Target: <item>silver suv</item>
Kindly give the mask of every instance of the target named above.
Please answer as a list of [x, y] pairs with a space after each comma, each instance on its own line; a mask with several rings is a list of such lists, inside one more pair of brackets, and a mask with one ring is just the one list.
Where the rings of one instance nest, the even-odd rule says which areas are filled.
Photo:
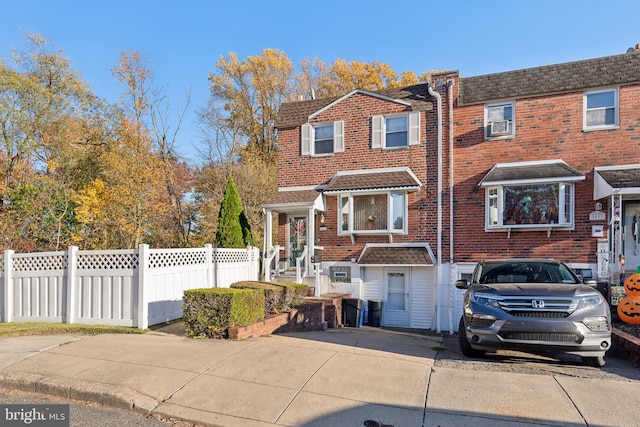
[[464, 312], [459, 322], [458, 335], [461, 352], [468, 357], [482, 357], [487, 350], [507, 349], [525, 351], [543, 350], [564, 352], [581, 356], [584, 363], [598, 367], [605, 366], [604, 354], [611, 346], [611, 319], [610, 308], [603, 296], [593, 287], [583, 284], [567, 265], [557, 260], [517, 258], [516, 259], [485, 261], [478, 263], [469, 284], [466, 280], [458, 280], [455, 287], [467, 290], [464, 299]]

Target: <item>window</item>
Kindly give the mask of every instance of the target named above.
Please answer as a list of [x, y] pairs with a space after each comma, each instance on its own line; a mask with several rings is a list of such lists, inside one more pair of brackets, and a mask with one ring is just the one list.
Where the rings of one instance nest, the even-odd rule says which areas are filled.
[[407, 198], [405, 192], [387, 192], [383, 193], [360, 195], [361, 194], [340, 196], [340, 234], [344, 234], [366, 232], [395, 232], [402, 233], [406, 232]]
[[301, 155], [329, 155], [344, 151], [344, 121], [336, 121], [336, 122], [317, 124], [303, 124], [301, 130], [302, 134], [301, 143]]
[[485, 106], [485, 138], [490, 139], [512, 137], [514, 136], [514, 102], [507, 102], [509, 103], [494, 104]]
[[584, 95], [584, 129], [604, 129], [618, 126], [618, 93], [617, 89], [610, 89], [600, 91], [586, 92]]
[[419, 112], [413, 112], [406, 114], [399, 114], [384, 116], [372, 116], [372, 148], [392, 148], [407, 147], [410, 145], [416, 145], [420, 143], [420, 119]]
[[487, 229], [520, 228], [526, 228], [573, 227], [573, 184], [562, 182], [519, 185], [506, 185], [487, 188]]

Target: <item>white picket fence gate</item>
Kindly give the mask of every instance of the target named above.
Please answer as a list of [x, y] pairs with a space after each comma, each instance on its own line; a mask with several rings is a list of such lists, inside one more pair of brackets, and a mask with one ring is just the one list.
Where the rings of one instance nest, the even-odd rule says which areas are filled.
[[218, 249], [206, 244], [204, 248], [182, 249], [150, 249], [148, 245], [140, 245], [138, 249], [126, 250], [86, 251], [71, 246], [67, 251], [17, 254], [7, 249], [0, 261], [0, 313], [3, 322], [53, 322], [126, 326], [144, 329], [150, 326], [182, 317], [182, 303], [184, 290], [197, 288], [228, 287], [234, 282], [244, 280], [259, 280], [259, 252], [258, 248], [238, 249]]

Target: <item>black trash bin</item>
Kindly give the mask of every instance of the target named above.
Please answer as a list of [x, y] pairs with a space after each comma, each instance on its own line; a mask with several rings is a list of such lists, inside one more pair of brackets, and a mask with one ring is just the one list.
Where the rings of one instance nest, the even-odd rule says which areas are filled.
[[342, 307], [343, 317], [343, 324], [348, 327], [360, 327], [361, 324], [362, 306], [363, 301], [359, 299], [355, 298], [344, 298]]
[[382, 305], [382, 300], [376, 299], [368, 300], [368, 325], [374, 327], [381, 327]]

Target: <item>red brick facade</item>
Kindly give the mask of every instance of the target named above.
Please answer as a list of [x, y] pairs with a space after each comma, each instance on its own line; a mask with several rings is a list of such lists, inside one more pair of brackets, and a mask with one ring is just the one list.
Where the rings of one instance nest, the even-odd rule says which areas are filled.
[[[435, 180], [436, 156], [432, 151], [436, 141], [436, 110], [420, 112], [420, 144], [397, 149], [371, 149], [371, 116], [412, 111], [407, 105], [362, 93], [357, 93], [342, 100], [312, 119], [310, 123], [323, 123], [344, 119], [344, 151], [327, 156], [301, 156], [301, 127], [278, 129], [278, 187], [316, 186], [326, 184], [339, 172], [386, 168], [408, 167], [423, 184], [418, 192], [408, 192], [408, 234], [394, 235], [393, 243], [414, 242], [428, 242], [434, 245], [436, 234], [433, 226], [435, 219], [435, 186], [427, 184], [428, 180]], [[316, 222], [316, 236], [319, 240], [318, 245], [324, 246], [323, 261], [330, 262], [349, 261], [358, 257], [366, 243], [389, 243], [389, 235], [358, 235], [353, 244], [350, 236], [338, 236], [337, 195], [327, 195], [323, 226], [324, 230], [320, 230], [320, 221]], [[284, 246], [286, 215], [280, 213], [278, 224], [279, 245]]]
[[[602, 166], [632, 164], [640, 162], [640, 84], [619, 86], [619, 128], [609, 130], [583, 131], [583, 91], [545, 95], [515, 100], [515, 137], [511, 139], [484, 140], [484, 105], [455, 106], [454, 145], [455, 261], [477, 261], [489, 257], [534, 256], [559, 258], [569, 262], [582, 263], [595, 262], [597, 239], [590, 236], [593, 224], [604, 224], [606, 238], [607, 226], [605, 221], [595, 222], [589, 220], [589, 213], [594, 210], [595, 203], [593, 199], [594, 167]], [[510, 237], [504, 232], [485, 232], [485, 189], [477, 186], [495, 164], [501, 163], [560, 159], [585, 175], [586, 179], [575, 184], [575, 230], [553, 230], [549, 236], [546, 231], [512, 231]], [[602, 199], [603, 211], [607, 210], [608, 200]]]

